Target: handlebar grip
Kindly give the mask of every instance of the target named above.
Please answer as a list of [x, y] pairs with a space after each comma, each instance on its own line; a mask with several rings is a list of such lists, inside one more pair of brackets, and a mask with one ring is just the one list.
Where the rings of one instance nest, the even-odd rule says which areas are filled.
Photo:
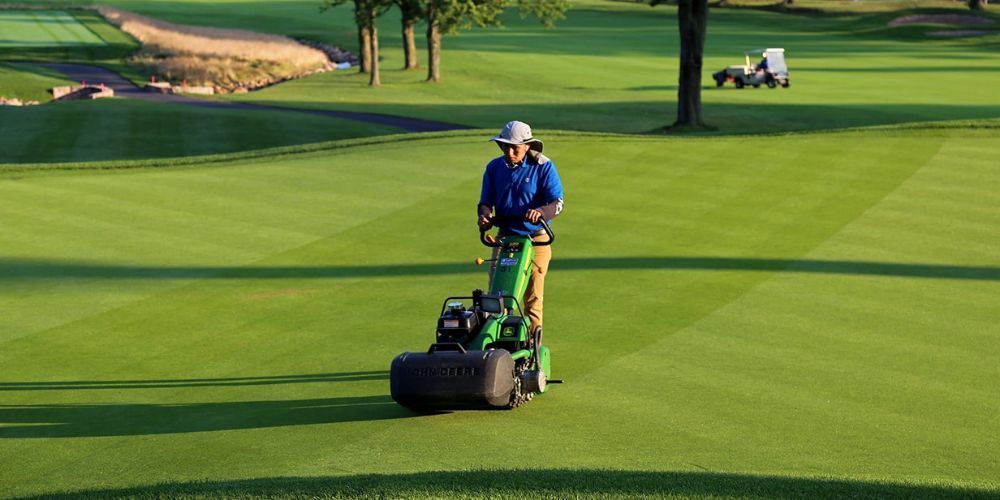
[[555, 237], [548, 223], [544, 219], [540, 219], [540, 222], [544, 231], [545, 231], [548, 237], [548, 240], [543, 242], [533, 242], [533, 246], [546, 246], [550, 245], [555, 241]]
[[[488, 247], [501, 247], [503, 243], [491, 237], [488, 238], [486, 232], [494, 225], [494, 221], [499, 217], [495, 217], [490, 220], [490, 224], [485, 227], [480, 227], [480, 239], [483, 244]], [[546, 220], [542, 217], [539, 221], [544, 231], [548, 237], [547, 241], [533, 242], [533, 246], [547, 246], [552, 244], [555, 240], [555, 236]]]
[[[492, 225], [484, 228], [482, 226], [480, 229], [480, 239], [483, 245], [494, 248], [501, 247], [502, 243], [498, 240], [494, 239], [491, 235], [487, 235], [486, 231], [488, 231]], [[486, 237], [489, 236], [489, 238]]]

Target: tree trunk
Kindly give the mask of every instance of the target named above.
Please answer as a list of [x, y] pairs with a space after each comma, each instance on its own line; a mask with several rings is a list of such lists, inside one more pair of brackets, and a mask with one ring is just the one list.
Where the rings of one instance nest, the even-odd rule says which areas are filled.
[[437, 10], [432, 2], [428, 2], [427, 15], [427, 22], [428, 26], [427, 31], [428, 59], [428, 74], [427, 81], [432, 82], [440, 82], [440, 64], [441, 34], [437, 17]]
[[375, 14], [373, 11], [369, 28], [371, 36], [370, 37], [370, 44], [371, 68], [369, 86], [376, 87], [380, 86], [379, 59], [379, 47], [377, 27], [375, 21]]
[[370, 73], [371, 69], [371, 38], [368, 26], [359, 26], [358, 34], [359, 44], [359, 71], [362, 73]]
[[410, 20], [402, 20], [402, 30], [404, 54], [404, 70], [408, 70], [415, 69], [419, 67], [415, 42], [414, 31], [414, 21]]
[[988, 0], [969, 0], [968, 4], [970, 9], [975, 10], [984, 10], [988, 4]]
[[700, 95], [704, 45], [707, 26], [707, 17], [708, 11], [707, 0], [680, 0], [678, 7], [678, 23], [680, 34], [680, 66], [677, 116], [674, 126], [704, 126], [701, 110], [701, 100]]

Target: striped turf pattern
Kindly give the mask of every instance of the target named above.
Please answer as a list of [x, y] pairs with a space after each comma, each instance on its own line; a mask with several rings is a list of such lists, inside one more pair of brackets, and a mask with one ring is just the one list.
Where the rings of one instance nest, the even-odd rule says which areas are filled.
[[[856, 496], [966, 495], [960, 487], [995, 488], [1000, 337], [997, 298], [1000, 294], [1000, 172], [992, 156], [1000, 145], [994, 132], [946, 129], [683, 140], [537, 132], [559, 165], [568, 192], [547, 293], [546, 323], [556, 376], [569, 382], [518, 411], [417, 416], [389, 401], [385, 369], [394, 353], [426, 347], [441, 299], [484, 284], [471, 217], [483, 161], [495, 152], [482, 131], [201, 168], [78, 173], [0, 179], [0, 222], [4, 237], [0, 281], [0, 495], [87, 489], [102, 497], [126, 486], [142, 497], [177, 491], [206, 495], [328, 494], [376, 492], [399, 496], [524, 494], [531, 485], [460, 472], [427, 476], [406, 473], [491, 469], [553, 485], [546, 494], [788, 495], [814, 496], [838, 490]], [[783, 161], [720, 162], [755, 149], [783, 152]], [[212, 480], [189, 488], [175, 482]]]
[[74, 19], [72, 15], [64, 11], [33, 10], [21, 11], [6, 11], [0, 10], [0, 48], [53, 47], [87, 45], [105, 45], [105, 41]]

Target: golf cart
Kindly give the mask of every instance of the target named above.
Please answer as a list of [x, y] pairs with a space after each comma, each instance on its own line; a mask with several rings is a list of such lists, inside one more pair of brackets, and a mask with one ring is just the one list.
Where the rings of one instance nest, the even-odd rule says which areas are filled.
[[[783, 48], [768, 48], [766, 49], [756, 49], [745, 52], [745, 64], [741, 66], [730, 66], [712, 75], [718, 87], [723, 86], [726, 81], [732, 81], [736, 88], [741, 88], [750, 85], [756, 88], [763, 84], [770, 88], [774, 88], [779, 84], [783, 87], [789, 87], [790, 83]], [[751, 56], [761, 55], [761, 61], [758, 65], [751, 64]]]

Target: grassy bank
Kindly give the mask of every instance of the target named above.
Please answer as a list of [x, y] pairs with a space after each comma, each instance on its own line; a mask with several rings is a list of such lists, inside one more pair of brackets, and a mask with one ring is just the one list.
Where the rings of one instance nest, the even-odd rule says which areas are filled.
[[74, 83], [66, 80], [64, 76], [56, 72], [46, 70], [42, 68], [23, 68], [0, 63], [0, 97], [15, 98], [22, 100], [33, 100], [42, 102], [49, 101], [52, 97], [48, 90], [57, 86], [70, 85]]

